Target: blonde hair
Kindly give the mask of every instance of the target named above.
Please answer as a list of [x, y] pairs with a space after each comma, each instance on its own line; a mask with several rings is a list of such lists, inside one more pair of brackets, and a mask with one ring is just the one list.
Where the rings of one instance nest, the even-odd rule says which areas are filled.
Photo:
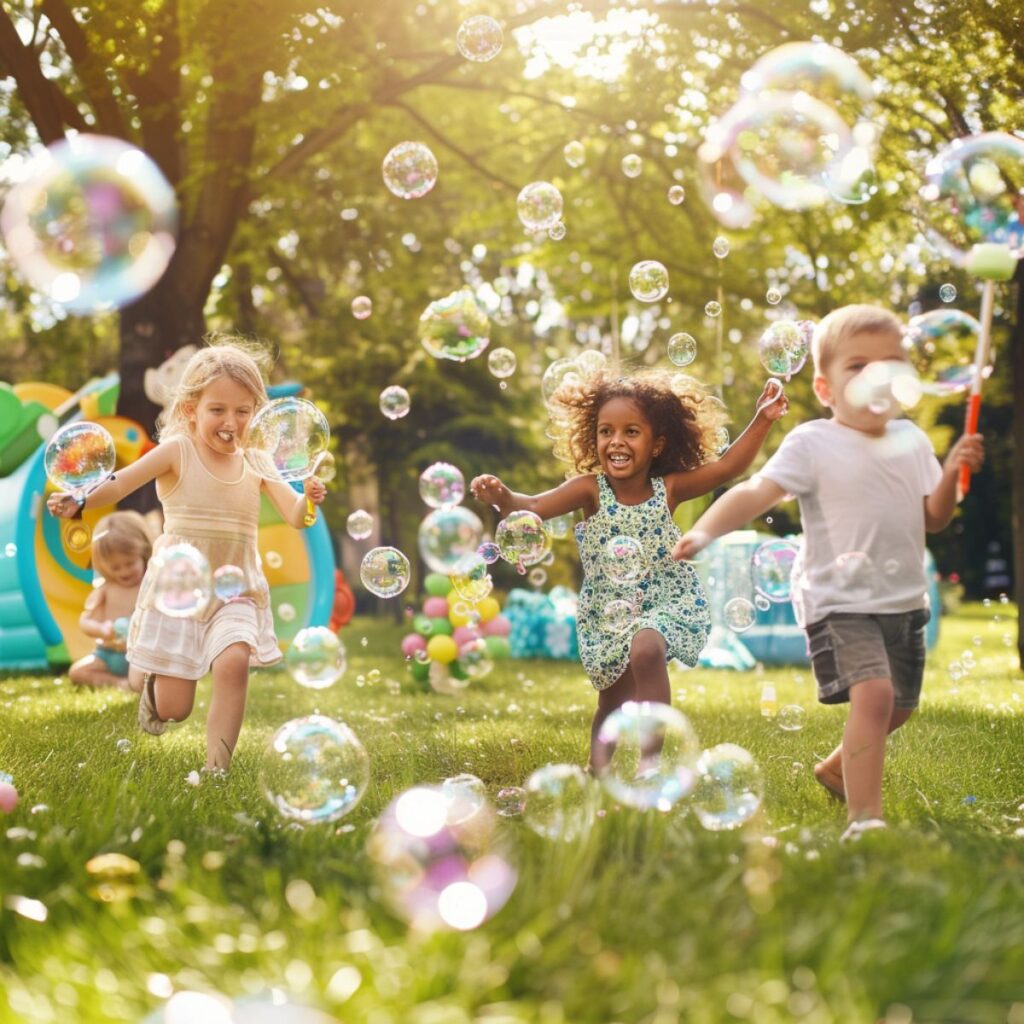
[[103, 517], [97, 522], [93, 532], [91, 553], [94, 568], [101, 562], [107, 562], [116, 555], [127, 555], [141, 558], [145, 563], [150, 559], [152, 551], [152, 539], [147, 520], [140, 514], [133, 511], [116, 511]]
[[189, 433], [189, 415], [186, 407], [197, 402], [205, 389], [216, 380], [227, 377], [244, 387], [253, 394], [254, 402], [253, 413], [269, 401], [262, 372], [270, 366], [271, 358], [265, 347], [232, 336], [215, 334], [207, 337], [207, 346], [196, 352], [187, 363], [170, 403], [157, 422], [160, 441]]
[[825, 372], [843, 342], [860, 333], [890, 333], [901, 336], [904, 329], [902, 322], [891, 312], [880, 307], [866, 304], [851, 304], [832, 311], [817, 325], [812, 336], [811, 351], [815, 374], [820, 375]]

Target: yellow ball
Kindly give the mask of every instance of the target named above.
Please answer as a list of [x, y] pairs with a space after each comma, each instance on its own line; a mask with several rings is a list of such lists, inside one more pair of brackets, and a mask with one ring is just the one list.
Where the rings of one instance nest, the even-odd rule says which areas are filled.
[[454, 627], [464, 626], [469, 624], [471, 617], [475, 614], [473, 606], [462, 599], [461, 603], [457, 603], [450, 608], [448, 618]]
[[427, 644], [427, 653], [432, 660], [445, 664], [452, 662], [458, 656], [458, 648], [452, 637], [445, 635], [438, 635], [430, 638]]
[[500, 614], [501, 609], [499, 603], [494, 597], [489, 596], [480, 600], [476, 605], [476, 610], [480, 617], [480, 620], [485, 623], [490, 621]]

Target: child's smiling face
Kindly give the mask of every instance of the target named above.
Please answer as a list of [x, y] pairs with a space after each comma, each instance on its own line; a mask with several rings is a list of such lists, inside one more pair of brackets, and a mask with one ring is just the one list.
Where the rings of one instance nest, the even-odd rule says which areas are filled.
[[655, 436], [652, 424], [639, 406], [629, 398], [616, 397], [608, 400], [599, 410], [597, 420], [597, 452], [601, 467], [605, 474], [614, 479], [623, 481], [638, 475], [648, 476], [652, 461], [664, 448], [664, 438]]
[[194, 427], [197, 437], [213, 450], [221, 454], [233, 454], [241, 447], [255, 410], [256, 398], [245, 386], [230, 378], [224, 377], [213, 381], [204, 389], [192, 412]]

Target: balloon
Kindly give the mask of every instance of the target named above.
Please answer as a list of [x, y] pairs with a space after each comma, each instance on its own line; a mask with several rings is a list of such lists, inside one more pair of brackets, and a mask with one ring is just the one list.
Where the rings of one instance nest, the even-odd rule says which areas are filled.
[[461, 625], [454, 629], [452, 636], [453, 639], [460, 649], [467, 643], [473, 640], [480, 638], [482, 632], [470, 625]]
[[491, 635], [485, 637], [485, 643], [491, 658], [495, 660], [509, 657], [510, 653], [510, 647], [509, 642], [505, 636]]
[[429, 676], [430, 664], [429, 660], [419, 661], [413, 657], [408, 663], [411, 676], [417, 683], [427, 683]]
[[431, 636], [427, 646], [427, 653], [432, 660], [445, 664], [449, 664], [457, 657], [459, 648], [451, 636], [444, 635]]
[[444, 597], [448, 595], [452, 589], [452, 585], [447, 575], [435, 572], [432, 572], [426, 576], [424, 583], [424, 587], [427, 593], [433, 596], [439, 596]]
[[427, 636], [431, 635], [431, 618], [423, 613], [415, 615], [412, 621], [413, 631], [422, 636]]
[[430, 618], [447, 617], [449, 609], [449, 605], [446, 599], [440, 596], [431, 596], [425, 601], [423, 607], [423, 613]]
[[449, 614], [449, 620], [454, 627], [459, 627], [468, 625], [472, 617], [477, 614], [473, 606], [469, 605], [468, 602], [460, 601], [453, 604]]
[[405, 636], [401, 642], [401, 650], [403, 655], [407, 658], [412, 658], [417, 652], [426, 650], [427, 644], [423, 636], [418, 633], [412, 633]]
[[437, 617], [431, 619], [431, 636], [446, 635], [451, 635], [453, 631], [453, 625], [447, 617]]
[[499, 615], [484, 624], [483, 630], [485, 637], [507, 637], [511, 629], [511, 621], [503, 615]]
[[501, 609], [497, 600], [493, 596], [488, 596], [477, 603], [475, 607], [482, 623], [488, 623], [500, 614]]

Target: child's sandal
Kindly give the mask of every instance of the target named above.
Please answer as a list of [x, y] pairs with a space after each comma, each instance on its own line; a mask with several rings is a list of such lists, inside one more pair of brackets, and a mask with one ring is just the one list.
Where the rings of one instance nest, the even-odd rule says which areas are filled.
[[138, 717], [140, 728], [153, 735], [160, 735], [165, 731], [166, 722], [159, 717], [156, 707], [154, 687], [155, 681], [155, 673], [145, 673], [140, 698]]

